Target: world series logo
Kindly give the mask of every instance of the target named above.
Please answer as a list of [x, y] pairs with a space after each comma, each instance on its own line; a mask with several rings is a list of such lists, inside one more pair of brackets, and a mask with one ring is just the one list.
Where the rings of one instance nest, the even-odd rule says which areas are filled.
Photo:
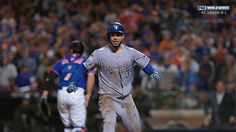
[[201, 14], [206, 14], [219, 15], [223, 15], [228, 13], [226, 12], [230, 10], [230, 7], [228, 6], [213, 6], [199, 5], [201, 6], [197, 6], [197, 10], [200, 11]]
[[206, 6], [198, 6], [197, 8], [199, 11], [206, 10]]

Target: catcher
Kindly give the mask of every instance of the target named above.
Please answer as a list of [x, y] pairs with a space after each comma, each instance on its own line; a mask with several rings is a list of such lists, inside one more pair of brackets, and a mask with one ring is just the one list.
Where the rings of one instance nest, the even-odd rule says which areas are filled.
[[[93, 71], [88, 71], [83, 68], [83, 64], [87, 59], [82, 56], [85, 48], [84, 43], [81, 41], [77, 40], [70, 43], [70, 54], [65, 56], [54, 64], [49, 75], [46, 79], [47, 88], [51, 88], [52, 84], [55, 84], [55, 79], [59, 77], [58, 85], [59, 87], [57, 97], [57, 106], [60, 116], [61, 120], [64, 125], [64, 132], [75, 132], [79, 131], [81, 132], [85, 130], [86, 114], [86, 108], [89, 102], [92, 92], [95, 80], [94, 73]], [[49, 89], [45, 89], [42, 94], [41, 99], [42, 104], [42, 108], [45, 108], [46, 115], [50, 115], [50, 111], [47, 104], [47, 98], [49, 93]], [[86, 91], [86, 95], [84, 94]]]

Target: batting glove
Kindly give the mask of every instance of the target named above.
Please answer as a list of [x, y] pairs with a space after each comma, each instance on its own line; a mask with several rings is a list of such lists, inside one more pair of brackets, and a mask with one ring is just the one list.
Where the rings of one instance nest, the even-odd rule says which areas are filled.
[[66, 90], [68, 93], [76, 92], [77, 88], [78, 89], [75, 85], [75, 82], [71, 82]]
[[156, 70], [152, 75], [151, 73], [151, 77], [155, 80], [161, 80], [162, 79], [160, 75]]

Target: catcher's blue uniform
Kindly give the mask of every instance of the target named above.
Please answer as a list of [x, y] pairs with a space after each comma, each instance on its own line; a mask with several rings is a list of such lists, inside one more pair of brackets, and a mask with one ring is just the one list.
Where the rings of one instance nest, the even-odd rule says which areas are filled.
[[[83, 66], [83, 62], [87, 59], [78, 54], [69, 54], [71, 55], [67, 55], [61, 59], [55, 64], [53, 65], [52, 70], [54, 72], [59, 75], [59, 80], [58, 84], [60, 89], [58, 90], [57, 101], [57, 105], [60, 116], [65, 128], [69, 128], [73, 127], [73, 131], [76, 130], [81, 131], [81, 129], [85, 127], [86, 117], [86, 109], [84, 103], [85, 103], [84, 96], [84, 92], [86, 87], [86, 83], [88, 70], [86, 70]], [[66, 90], [71, 82], [74, 82], [75, 84], [78, 88], [75, 92], [69, 93]]]
[[62, 59], [60, 60], [53, 66], [52, 71], [59, 75], [60, 75], [59, 84], [58, 84], [60, 88], [62, 88], [68, 86], [70, 82], [75, 82], [75, 85], [78, 87], [85, 88], [86, 86], [86, 81], [87, 73], [88, 71], [84, 68], [82, 63], [86, 61], [86, 60], [87, 59], [82, 56], [77, 54], [73, 54], [71, 55], [67, 55]]

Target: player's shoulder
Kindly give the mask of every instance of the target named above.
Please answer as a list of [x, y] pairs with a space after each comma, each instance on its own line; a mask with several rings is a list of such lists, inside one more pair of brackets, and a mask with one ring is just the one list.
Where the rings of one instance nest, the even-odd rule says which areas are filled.
[[61, 63], [62, 61], [66, 61], [67, 59], [64, 55], [63, 57], [59, 59], [54, 63]]
[[134, 48], [125, 44], [122, 44], [123, 47], [129, 49], [134, 49]]
[[53, 65], [56, 66], [64, 65], [64, 64], [68, 63], [68, 60], [63, 57], [61, 58], [54, 63]]
[[94, 51], [95, 54], [98, 54], [107, 50], [108, 49], [108, 45], [106, 45], [102, 47], [95, 50]]
[[133, 51], [138, 51], [136, 49], [130, 46], [123, 44], [122, 45], [123, 47], [128, 50], [132, 52]]

